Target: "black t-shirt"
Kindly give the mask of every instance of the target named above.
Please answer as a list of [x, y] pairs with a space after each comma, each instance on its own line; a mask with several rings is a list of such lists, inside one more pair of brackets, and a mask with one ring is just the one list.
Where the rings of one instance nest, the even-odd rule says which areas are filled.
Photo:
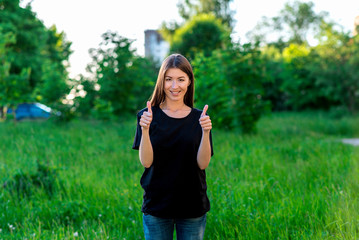
[[[199, 123], [200, 116], [202, 111], [192, 107], [190, 114], [183, 118], [173, 118], [164, 113], [160, 107], [154, 106], [152, 109], [153, 116], [149, 132], [154, 156], [152, 166], [145, 169], [140, 181], [141, 185], [144, 190], [142, 212], [150, 214], [154, 216], [165, 218], [192, 218], [199, 217], [206, 213], [210, 208], [210, 204], [207, 195], [206, 173], [197, 166], [197, 154], [200, 144], [202, 136], [202, 129]], [[139, 122], [143, 113], [147, 108], [140, 111], [137, 115], [137, 129], [132, 149], [139, 149], [142, 131]], [[210, 132], [211, 155], [213, 156], [212, 137]]]

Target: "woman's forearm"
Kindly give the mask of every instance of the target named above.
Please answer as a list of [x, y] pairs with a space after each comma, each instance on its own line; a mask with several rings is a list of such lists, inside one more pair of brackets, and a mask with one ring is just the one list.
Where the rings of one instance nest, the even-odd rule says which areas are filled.
[[207, 168], [209, 164], [211, 157], [211, 148], [210, 141], [209, 137], [210, 133], [209, 131], [203, 131], [202, 137], [199, 149], [197, 155], [197, 162], [200, 169], [203, 170]]
[[149, 168], [152, 165], [153, 161], [153, 150], [149, 135], [149, 131], [147, 130], [143, 130], [140, 144], [139, 149], [139, 156], [141, 163], [145, 168]]

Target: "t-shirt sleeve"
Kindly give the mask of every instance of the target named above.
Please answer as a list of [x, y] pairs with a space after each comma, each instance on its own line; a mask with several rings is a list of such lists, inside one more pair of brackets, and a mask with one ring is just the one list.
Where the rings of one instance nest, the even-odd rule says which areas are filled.
[[140, 122], [141, 112], [137, 114], [137, 125], [134, 141], [132, 148], [133, 149], [137, 150], [139, 149], [142, 133], [141, 127], [139, 123]]

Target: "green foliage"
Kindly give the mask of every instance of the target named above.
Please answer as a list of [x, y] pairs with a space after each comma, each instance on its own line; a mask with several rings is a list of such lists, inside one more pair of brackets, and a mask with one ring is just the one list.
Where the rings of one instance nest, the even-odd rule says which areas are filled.
[[65, 40], [66, 38], [64, 32], [58, 33], [56, 27], [52, 26], [47, 30], [48, 36], [46, 46], [46, 51], [44, 54], [45, 59], [43, 61], [41, 70], [42, 74], [41, 78], [39, 80], [35, 90], [33, 92], [33, 97], [38, 101], [43, 101], [48, 105], [53, 106], [61, 104], [66, 95], [70, 92], [70, 87], [68, 83], [68, 73], [66, 69], [68, 66], [68, 59], [71, 53], [72, 53], [70, 49], [71, 43]]
[[[11, 65], [11, 59], [9, 56], [9, 51], [8, 46], [16, 42], [14, 34], [10, 33], [4, 33], [3, 29], [0, 24], [0, 64], [1, 62], [0, 71], [0, 83], [1, 87], [0, 92], [0, 106], [15, 106], [22, 101], [26, 99], [29, 87], [29, 82], [30, 68], [24, 68], [20, 74], [14, 74], [10, 73]], [[6, 116], [3, 112], [2, 117]]]
[[184, 22], [180, 23], [173, 21], [167, 22], [163, 22], [160, 28], [161, 35], [169, 42], [173, 42], [173, 37], [175, 33], [178, 29], [182, 27], [194, 17], [198, 15], [204, 14], [208, 14], [213, 15], [220, 20], [221, 24], [227, 27], [232, 31], [234, 27], [235, 20], [233, 19], [234, 11], [230, 9], [230, 4], [233, 0], [180, 0], [177, 5], [179, 13], [179, 15], [183, 18]]
[[322, 12], [318, 14], [314, 12], [314, 2], [302, 2], [297, 0], [292, 4], [286, 3], [284, 7], [280, 12], [280, 18], [276, 18], [274, 24], [280, 27], [278, 28], [283, 30], [283, 24], [287, 24], [289, 28], [291, 36], [289, 40], [290, 43], [305, 44], [307, 41], [307, 36], [308, 32], [312, 29], [318, 29], [321, 22], [328, 13]]
[[202, 53], [206, 56], [210, 55], [212, 51], [230, 46], [230, 31], [226, 26], [221, 24], [220, 20], [216, 18], [213, 14], [201, 14], [194, 17], [181, 27], [175, 31], [171, 44], [170, 51], [174, 52], [178, 52], [182, 54], [191, 60], [195, 58], [196, 54]]
[[283, 62], [282, 66], [284, 70], [280, 73], [283, 80], [281, 87], [282, 91], [286, 94], [287, 98], [285, 104], [287, 109], [297, 110], [310, 109], [316, 108], [318, 103], [317, 94], [318, 90], [313, 79], [311, 79], [307, 67], [310, 62], [310, 58], [308, 57], [310, 53], [310, 49], [303, 45], [291, 44], [282, 51]]
[[[291, 2], [287, 2], [284, 7], [279, 13], [279, 15], [272, 18], [264, 17], [248, 35], [254, 42], [271, 43], [281, 48], [288, 46], [291, 43], [302, 45], [303, 44], [308, 44], [308, 34], [318, 30], [322, 21], [329, 15], [325, 12], [316, 13], [314, 10], [314, 3], [310, 1], [308, 2], [302, 2], [298, 0]], [[274, 37], [274, 41], [272, 33], [277, 33]]]
[[263, 70], [263, 85], [264, 91], [263, 100], [271, 102], [271, 107], [272, 111], [278, 111], [287, 110], [288, 106], [286, 103], [287, 95], [284, 91], [282, 87], [284, 81], [282, 72], [284, 68], [284, 62], [281, 53], [279, 49], [273, 46], [266, 46], [261, 49], [261, 56], [260, 56], [262, 64]]
[[202, 55], [198, 55], [193, 62], [195, 77], [196, 75], [196, 105], [202, 106], [205, 104], [209, 104], [209, 110], [213, 115], [212, 121], [219, 128], [226, 128], [231, 129], [236, 128], [240, 130], [244, 133], [250, 133], [256, 131], [256, 124], [259, 119], [267, 110], [268, 104], [262, 100], [263, 91], [261, 66], [260, 64], [259, 51], [250, 45], [245, 45], [241, 47], [238, 46], [232, 49], [224, 51], [215, 50], [209, 58]]
[[232, 87], [229, 83], [228, 77], [225, 73], [226, 67], [225, 63], [226, 59], [222, 59], [228, 56], [221, 56], [225, 53], [217, 52], [213, 52], [212, 57], [206, 57], [199, 53], [192, 63], [195, 77], [195, 105], [201, 109], [205, 104], [209, 104], [209, 109], [208, 114], [216, 116], [211, 118], [214, 125], [219, 128], [227, 128], [225, 127], [233, 128], [234, 124], [233, 122], [236, 117], [234, 112]]
[[68, 104], [59, 103], [55, 103], [53, 104], [52, 105], [52, 110], [55, 112], [51, 115], [54, 116], [50, 118], [51, 121], [58, 124], [64, 124], [69, 122], [73, 120], [76, 116], [75, 109], [72, 105]]
[[[98, 49], [91, 49], [90, 52], [93, 62], [87, 67], [93, 74], [96, 80], [84, 79], [80, 82], [84, 85], [84, 89], [89, 95], [77, 102], [79, 108], [83, 113], [88, 114], [89, 108], [93, 106], [93, 116], [109, 119], [109, 114], [113, 114], [117, 116], [124, 116], [135, 113], [139, 109], [144, 107], [146, 101], [150, 96], [157, 74], [157, 70], [154, 64], [147, 59], [135, 55], [131, 47], [132, 41], [119, 35], [114, 32], [107, 32], [102, 35], [103, 41]], [[97, 83], [99, 90], [94, 89]]]
[[[358, 74], [356, 70], [359, 65], [359, 61], [358, 56], [359, 52], [358, 43], [358, 36], [350, 37], [349, 33], [338, 31], [336, 24], [323, 22], [321, 26], [321, 31], [318, 35], [319, 44], [313, 47], [309, 47], [305, 45], [291, 44], [282, 51], [273, 47], [267, 47], [262, 49], [262, 58], [264, 66], [266, 79], [264, 84], [265, 90], [265, 94], [264, 98], [271, 101], [273, 110], [292, 110], [321, 109], [333, 112], [343, 112], [348, 111], [352, 114], [356, 113], [359, 107], [358, 97], [359, 95]], [[342, 111], [334, 109], [347, 109]]]
[[92, 110], [92, 116], [96, 118], [97, 119], [105, 120], [109, 120], [113, 119], [114, 115], [113, 116], [114, 109], [113, 111], [112, 103], [108, 101], [104, 100], [100, 98], [97, 98], [94, 102], [94, 107]]
[[359, 107], [358, 97], [359, 95], [359, 76], [356, 70], [359, 66], [359, 60], [358, 56], [359, 52], [359, 36], [350, 37], [348, 33], [339, 32], [335, 30], [333, 25], [329, 24], [324, 26], [320, 44], [313, 48], [312, 60], [310, 65], [307, 67], [310, 69], [312, 76], [316, 78], [316, 82], [320, 87], [321, 94], [332, 100], [334, 106], [342, 105], [352, 113], [356, 113]]
[[5, 34], [5, 39], [11, 36], [7, 43], [0, 48], [6, 48], [6, 59], [0, 74], [3, 88], [0, 91], [0, 106], [15, 106], [20, 103], [38, 101], [51, 106], [56, 103], [61, 103], [62, 98], [70, 91], [66, 82], [68, 78], [66, 67], [67, 61], [71, 53], [70, 49], [71, 43], [66, 41], [64, 33], [58, 33], [55, 26], [47, 29], [32, 10], [30, 3], [24, 8], [20, 8], [18, 0], [13, 1], [3, 0], [0, 4], [1, 8], [0, 21], [0, 35]]
[[0, 60], [1, 64], [0, 71], [0, 79], [2, 80], [9, 75], [10, 65], [7, 52], [7, 46], [10, 44], [15, 42], [15, 38], [13, 34], [11, 33], [4, 33], [2, 28], [0, 28]]
[[223, 23], [232, 29], [234, 26], [234, 21], [233, 17], [234, 11], [230, 9], [229, 5], [232, 0], [199, 0], [195, 1], [187, 0], [181, 0], [177, 5], [179, 12], [180, 16], [187, 21], [191, 19], [194, 16], [201, 14], [215, 14], [216, 18], [221, 19], [222, 23]]
[[[264, 99], [271, 101], [272, 110], [293, 110], [316, 109], [329, 109], [338, 102], [329, 93], [327, 84], [321, 84], [327, 80], [319, 81], [316, 72], [322, 71], [318, 64], [314, 64], [317, 55], [308, 44], [308, 35], [320, 30], [323, 26], [327, 13], [323, 12], [317, 13], [314, 10], [314, 2], [305, 2], [295, 1], [290, 3], [286, 3], [284, 7], [279, 13], [279, 15], [271, 18], [264, 17], [254, 30], [248, 34], [250, 38], [263, 46], [261, 56], [264, 73], [263, 83], [265, 90]], [[267, 36], [274, 33], [277, 34], [274, 39], [268, 40]]]
[[328, 116], [334, 119], [341, 119], [345, 117], [349, 117], [351, 114], [349, 110], [344, 106], [333, 106], [329, 109], [328, 114]]
[[96, 82], [93, 80], [88, 79], [81, 75], [79, 80], [78, 81], [74, 83], [75, 95], [78, 95], [77, 96], [74, 100], [74, 106], [76, 109], [76, 113], [80, 116], [86, 118], [90, 117], [91, 112], [95, 105], [95, 101], [98, 96], [98, 92], [96, 89]]
[[[346, 115], [346, 110], [355, 115], [359, 107], [358, 95], [359, 97], [358, 73], [359, 59], [358, 36], [351, 37], [349, 33], [343, 31], [339, 25], [331, 21], [326, 22], [327, 12], [315, 13], [313, 9], [314, 5], [312, 2], [304, 3], [295, 0], [292, 4], [287, 3], [277, 16], [270, 19], [264, 18], [252, 33], [252, 39], [258, 41], [263, 45], [261, 57], [265, 74], [263, 83], [265, 90], [264, 99], [271, 100], [272, 110], [292, 110], [321, 109], [330, 111], [335, 115]], [[276, 40], [270, 43], [265, 39], [267, 34], [264, 30], [286, 34], [288, 38], [281, 34]], [[316, 37], [318, 44], [314, 46], [309, 46], [307, 39], [309, 33]]]
[[60, 100], [64, 99], [66, 95], [70, 92], [70, 88], [66, 82], [67, 76], [64, 70], [59, 70], [63, 67], [58, 65], [60, 63], [55, 63], [47, 60], [42, 67], [42, 81], [38, 83], [36, 90], [32, 93], [36, 96], [33, 97], [38, 101], [42, 101], [46, 103], [51, 106], [55, 104], [60, 102]]

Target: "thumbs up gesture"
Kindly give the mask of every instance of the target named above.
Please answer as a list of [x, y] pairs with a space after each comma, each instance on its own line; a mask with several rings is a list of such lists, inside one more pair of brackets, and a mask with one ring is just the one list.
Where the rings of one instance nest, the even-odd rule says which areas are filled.
[[152, 121], [152, 113], [151, 104], [148, 100], [147, 102], [147, 106], [148, 110], [143, 112], [142, 117], [141, 115], [140, 123], [139, 123], [141, 127], [142, 130], [149, 130], [150, 125]]
[[207, 108], [208, 110], [208, 105], [205, 105], [203, 111], [199, 120], [200, 126], [201, 124], [202, 129], [204, 132], [208, 132], [212, 129], [212, 125], [210, 117], [207, 115], [206, 114]]

